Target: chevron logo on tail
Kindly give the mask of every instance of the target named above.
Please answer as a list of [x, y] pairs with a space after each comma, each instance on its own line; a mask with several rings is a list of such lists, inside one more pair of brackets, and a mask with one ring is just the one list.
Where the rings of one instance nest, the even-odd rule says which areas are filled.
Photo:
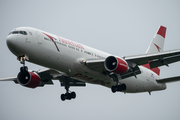
[[154, 43], [154, 44], [157, 48], [160, 53], [161, 48], [157, 45]]

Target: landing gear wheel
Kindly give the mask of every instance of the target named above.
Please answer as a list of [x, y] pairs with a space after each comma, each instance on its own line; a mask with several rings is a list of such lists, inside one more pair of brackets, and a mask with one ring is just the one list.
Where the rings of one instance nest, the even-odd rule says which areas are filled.
[[69, 93], [61, 94], [61, 99], [62, 101], [74, 99], [76, 98], [76, 93], [74, 92]]
[[122, 85], [117, 85], [117, 91], [122, 91], [123, 89], [122, 90]]
[[126, 85], [124, 84], [121, 85], [123, 91], [126, 90]]
[[64, 101], [65, 101], [65, 94], [61, 94], [61, 100]]
[[113, 93], [123, 91], [127, 90], [126, 89], [126, 85], [125, 84], [121, 84], [121, 85], [112, 86], [111, 89], [111, 90]]
[[111, 90], [114, 94], [116, 91], [116, 86], [112, 86], [111, 89]]
[[28, 71], [28, 67], [26, 66], [22, 67], [20, 69], [21, 72], [27, 72]]
[[74, 100], [76, 97], [76, 93], [75, 92], [71, 92], [71, 96]]

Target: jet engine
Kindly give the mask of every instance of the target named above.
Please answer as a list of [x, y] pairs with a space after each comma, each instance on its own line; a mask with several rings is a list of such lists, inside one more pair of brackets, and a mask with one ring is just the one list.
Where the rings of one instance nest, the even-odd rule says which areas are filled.
[[129, 70], [128, 64], [124, 59], [112, 56], [108, 56], [110, 57], [107, 57], [104, 63], [105, 69], [110, 72], [113, 72], [119, 74], [123, 74], [127, 71]]
[[33, 72], [26, 71], [23, 71], [19, 72], [19, 73], [17, 77], [17, 79], [18, 83], [22, 85], [23, 86], [31, 88], [35, 88], [41, 85], [41, 79], [37, 73]]

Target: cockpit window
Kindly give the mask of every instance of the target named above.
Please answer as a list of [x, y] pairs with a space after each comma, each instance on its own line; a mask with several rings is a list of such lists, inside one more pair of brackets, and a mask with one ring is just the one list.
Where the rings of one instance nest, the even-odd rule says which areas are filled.
[[28, 32], [24, 31], [24, 35], [27, 35], [27, 33]]
[[9, 33], [9, 35], [12, 34], [18, 34], [27, 35], [27, 32], [25, 31], [13, 31]]
[[20, 31], [20, 34], [27, 35], [27, 32], [25, 31]]
[[23, 34], [24, 32], [25, 31], [20, 31], [20, 34]]
[[13, 31], [12, 34], [18, 34], [20, 32], [16, 31]]

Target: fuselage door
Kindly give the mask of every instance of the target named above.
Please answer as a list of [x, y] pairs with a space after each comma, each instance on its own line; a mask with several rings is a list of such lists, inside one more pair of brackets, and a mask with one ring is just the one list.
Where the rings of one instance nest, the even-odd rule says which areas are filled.
[[40, 33], [38, 32], [36, 32], [36, 38], [38, 43], [41, 44], [42, 44], [42, 37]]

